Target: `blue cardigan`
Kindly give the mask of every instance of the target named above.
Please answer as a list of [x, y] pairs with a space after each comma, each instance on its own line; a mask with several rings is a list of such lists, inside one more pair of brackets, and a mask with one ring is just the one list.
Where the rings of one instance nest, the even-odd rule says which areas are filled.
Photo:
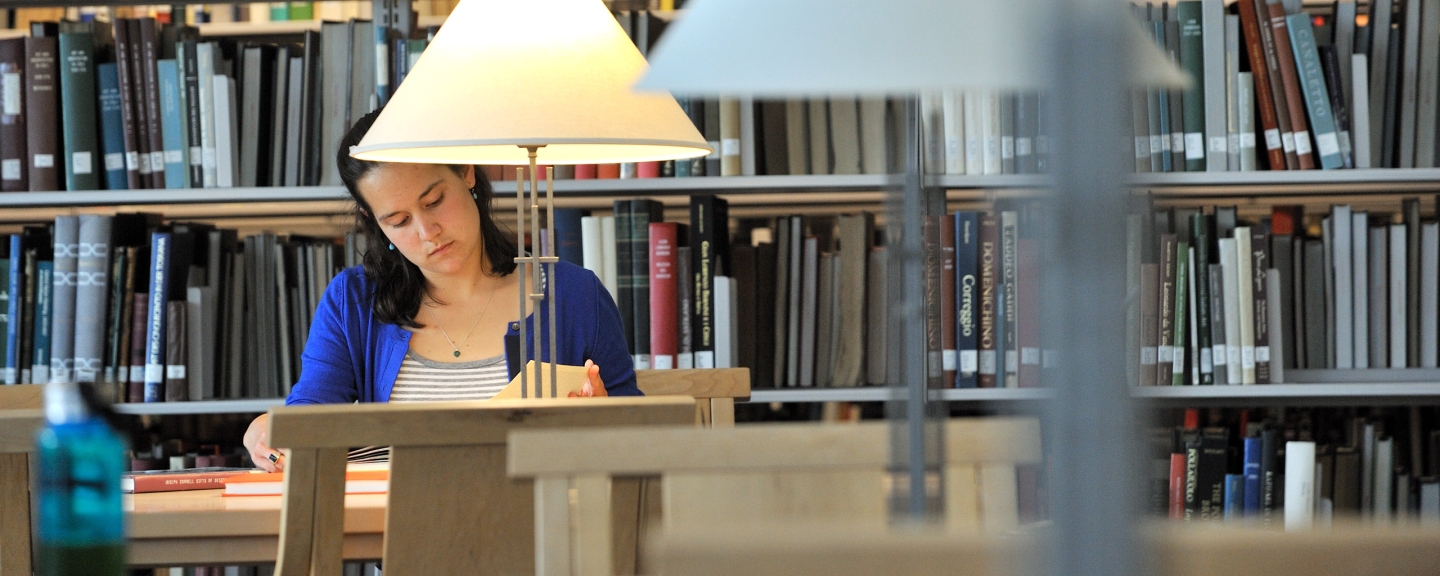
[[[412, 333], [400, 326], [381, 322], [373, 313], [371, 287], [359, 266], [343, 270], [328, 286], [318, 306], [302, 356], [300, 376], [286, 400], [286, 405], [388, 401]], [[640, 395], [619, 312], [610, 295], [591, 271], [562, 261], [556, 265], [558, 363], [566, 365], [583, 365], [585, 360], [593, 360], [601, 369], [600, 375], [610, 395]], [[542, 301], [539, 308], [541, 323], [548, 328], [548, 303]], [[518, 335], [519, 322], [511, 322], [507, 334]], [[541, 358], [550, 360], [547, 337]], [[519, 367], [507, 362], [513, 378]], [[533, 330], [535, 315], [531, 315], [527, 329]]]

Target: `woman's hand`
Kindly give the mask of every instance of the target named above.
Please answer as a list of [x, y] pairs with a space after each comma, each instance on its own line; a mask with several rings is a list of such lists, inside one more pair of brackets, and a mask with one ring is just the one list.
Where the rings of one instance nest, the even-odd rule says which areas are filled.
[[590, 360], [586, 360], [585, 365], [587, 372], [587, 380], [579, 393], [571, 392], [568, 397], [600, 397], [609, 396], [604, 384], [599, 375], [600, 368]]
[[252, 421], [244, 434], [243, 443], [255, 465], [269, 472], [278, 472], [284, 469], [285, 455], [280, 451], [274, 449], [268, 445], [268, 414], [261, 414]]

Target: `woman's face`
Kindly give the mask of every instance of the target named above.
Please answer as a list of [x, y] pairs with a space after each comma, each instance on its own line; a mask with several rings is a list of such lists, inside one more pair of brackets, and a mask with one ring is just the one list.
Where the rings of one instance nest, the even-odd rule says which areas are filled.
[[424, 271], [445, 274], [459, 273], [469, 264], [484, 264], [473, 260], [482, 254], [479, 213], [471, 194], [475, 179], [473, 168], [466, 166], [459, 175], [447, 166], [428, 164], [382, 163], [357, 181], [357, 187], [369, 206], [380, 228], [398, 251], [406, 258]]

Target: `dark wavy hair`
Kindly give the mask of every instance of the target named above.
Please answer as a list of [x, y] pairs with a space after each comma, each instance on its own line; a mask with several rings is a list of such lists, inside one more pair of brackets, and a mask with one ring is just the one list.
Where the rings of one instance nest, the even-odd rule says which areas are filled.
[[[355, 230], [366, 235], [369, 247], [363, 256], [363, 271], [373, 290], [371, 295], [374, 313], [381, 321], [409, 328], [420, 328], [424, 326], [414, 321], [425, 292], [425, 280], [419, 268], [397, 251], [384, 248], [391, 243], [378, 225], [371, 208], [359, 191], [357, 182], [381, 163], [354, 159], [349, 154], [350, 149], [359, 143], [378, 117], [380, 110], [376, 110], [357, 120], [340, 142], [336, 164], [342, 180], [354, 202]], [[482, 244], [491, 265], [490, 274], [502, 276], [512, 273], [516, 268], [515, 259], [517, 251], [513, 236], [500, 228], [492, 217], [493, 188], [479, 167], [473, 167], [475, 186], [471, 189], [479, 215]], [[462, 174], [462, 165], [447, 165], [455, 174]]]

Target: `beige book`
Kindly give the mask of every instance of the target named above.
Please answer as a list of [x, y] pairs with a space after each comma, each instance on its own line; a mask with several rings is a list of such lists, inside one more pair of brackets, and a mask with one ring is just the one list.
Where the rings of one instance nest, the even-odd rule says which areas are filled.
[[[550, 371], [551, 363], [541, 362], [540, 367], [541, 398], [568, 397], [571, 392], [579, 394], [587, 379], [586, 368], [582, 366], [555, 365], [556, 394], [552, 395], [550, 389]], [[491, 398], [491, 400], [505, 400], [522, 399], [521, 375], [517, 374], [504, 389]], [[525, 397], [531, 399], [536, 398], [535, 360], [526, 363], [524, 370], [529, 388]]]
[[861, 174], [860, 161], [860, 148], [859, 117], [857, 101], [854, 97], [830, 98], [830, 120], [834, 162], [832, 174]]
[[740, 176], [742, 171], [741, 152], [741, 142], [740, 101], [736, 98], [720, 98], [721, 147], [721, 176]]
[[820, 175], [831, 174], [829, 106], [824, 99], [808, 101], [810, 156], [810, 174]]
[[887, 101], [883, 98], [861, 98], [860, 103], [860, 135], [862, 170], [864, 174], [885, 174], [888, 170], [888, 159], [889, 143], [887, 137]]
[[808, 142], [807, 129], [808, 120], [805, 101], [798, 99], [789, 99], [785, 105], [787, 156], [790, 175], [805, 175], [809, 173], [809, 153], [807, 147]]

